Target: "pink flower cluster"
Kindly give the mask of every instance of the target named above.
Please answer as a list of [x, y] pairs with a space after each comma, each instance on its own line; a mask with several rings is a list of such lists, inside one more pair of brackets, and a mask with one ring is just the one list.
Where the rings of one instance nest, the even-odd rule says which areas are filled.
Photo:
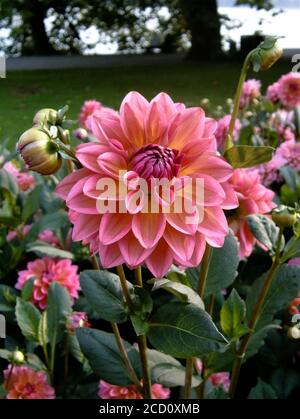
[[[58, 195], [64, 199], [68, 207], [72, 211], [73, 229], [73, 240], [89, 242], [91, 251], [99, 254], [102, 266], [108, 268], [126, 263], [131, 269], [144, 263], [156, 277], [162, 277], [173, 263], [187, 267], [195, 266], [200, 263], [207, 243], [215, 247], [221, 247], [228, 232], [228, 226], [224, 210], [236, 208], [238, 204], [237, 197], [229, 180], [233, 172], [232, 167], [219, 155], [214, 134], [217, 127], [216, 122], [206, 117], [202, 108], [186, 108], [182, 103], [174, 103], [167, 94], [161, 93], [149, 102], [137, 92], [127, 94], [121, 105], [119, 113], [94, 113], [90, 119], [92, 132], [99, 141], [78, 145], [76, 155], [83, 167], [63, 179], [57, 188]], [[192, 214], [183, 208], [181, 212], [175, 212], [175, 205], [182, 197], [182, 191], [187, 179], [199, 179], [204, 181], [204, 200], [197, 197], [193, 187], [187, 200], [194, 209]], [[159, 211], [153, 212], [146, 209], [149, 203], [149, 195], [139, 187], [141, 179], [148, 185], [154, 179], [172, 181], [172, 191], [167, 198], [161, 196], [159, 186], [150, 189]], [[116, 191], [125, 190], [124, 194], [116, 192], [113, 196], [101, 195], [98, 185], [102, 179], [109, 179], [116, 187]], [[115, 210], [99, 214], [98, 205], [100, 200], [107, 201], [114, 206]], [[171, 207], [167, 214], [162, 208], [167, 206]], [[192, 216], [194, 222], [186, 223]], [[125, 207], [125, 213], [117, 209]], [[203, 219], [199, 214], [203, 211]]]
[[281, 159], [284, 163], [284, 165], [288, 165], [298, 171], [300, 171], [300, 143], [293, 140], [292, 140], [284, 142], [280, 146], [276, 152], [276, 156]]
[[[217, 142], [218, 148], [221, 149], [225, 146], [224, 145], [228, 131], [231, 118], [231, 115], [227, 114], [229, 115], [226, 115], [218, 121], [218, 126], [215, 135]], [[241, 128], [241, 124], [239, 120], [240, 119], [236, 119], [232, 137], [232, 141], [234, 141], [234, 142], [238, 140], [239, 134]]]
[[246, 81], [245, 81], [243, 85], [241, 97], [240, 102], [240, 109], [243, 109], [253, 103], [254, 99], [258, 99], [261, 94], [260, 90], [261, 88], [261, 82], [258, 80], [254, 79], [250, 79]]
[[[135, 385], [131, 385], [126, 387], [122, 386], [113, 385], [101, 380], [99, 383], [99, 390], [98, 394], [101, 399], [143, 399], [142, 395], [138, 391]], [[152, 399], [168, 399], [170, 395], [170, 389], [166, 388], [159, 384], [153, 384], [151, 389], [152, 391]]]
[[3, 168], [15, 178], [20, 190], [24, 192], [30, 189], [35, 186], [35, 180], [33, 176], [27, 172], [26, 171], [22, 171], [11, 161], [4, 164]]
[[237, 194], [239, 201], [239, 206], [238, 210], [232, 212], [229, 216], [230, 227], [231, 227], [238, 239], [240, 244], [240, 257], [243, 258], [250, 255], [256, 243], [256, 240], [249, 228], [247, 221], [246, 216], [252, 214], [265, 214], [271, 211], [276, 206], [272, 200], [274, 197], [275, 193], [261, 184], [259, 173], [258, 170], [236, 169], [230, 180], [232, 186]]
[[7, 392], [6, 399], [55, 399], [55, 392], [52, 386], [48, 382], [47, 376], [45, 372], [40, 371], [36, 371], [28, 366], [15, 366], [9, 365], [7, 369], [4, 372], [4, 388]]
[[34, 281], [32, 297], [32, 303], [41, 309], [45, 309], [47, 305], [48, 288], [53, 281], [64, 287], [68, 292], [72, 300], [77, 299], [80, 288], [79, 279], [77, 272], [78, 267], [76, 265], [72, 265], [70, 260], [66, 259], [58, 260], [46, 257], [36, 260], [27, 264], [27, 269], [19, 272], [16, 288], [21, 290], [29, 279], [34, 278]]
[[280, 77], [278, 81], [278, 95], [282, 105], [288, 109], [292, 109], [300, 104], [300, 73], [296, 72], [291, 72]]
[[[37, 237], [38, 239], [47, 243], [54, 247], [60, 247], [60, 241], [59, 239], [53, 231], [49, 230], [45, 230], [41, 232], [40, 232]], [[13, 230], [9, 231], [6, 237], [7, 241], [10, 241], [14, 239], [18, 236], [23, 239], [29, 232], [32, 226], [33, 225], [24, 225], [23, 227], [16, 229], [18, 230]]]

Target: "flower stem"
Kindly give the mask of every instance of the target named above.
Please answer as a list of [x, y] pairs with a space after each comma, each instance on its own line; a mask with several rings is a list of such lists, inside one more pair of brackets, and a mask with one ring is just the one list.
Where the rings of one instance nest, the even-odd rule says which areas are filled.
[[[207, 244], [206, 247], [201, 264], [200, 273], [197, 290], [199, 296], [203, 299], [205, 291], [207, 280], [210, 261], [211, 255], [211, 247]], [[186, 365], [185, 383], [184, 394], [185, 400], [190, 398], [191, 391], [192, 379], [194, 359], [192, 358], [187, 360]], [[205, 382], [203, 381], [197, 389], [201, 389], [201, 395], [204, 391]], [[200, 399], [200, 394], [199, 397]]]
[[121, 285], [125, 299], [125, 300], [130, 312], [134, 311], [133, 310], [133, 305], [131, 297], [129, 291], [126, 279], [124, 270], [122, 265], [116, 267], [119, 276]]
[[[143, 380], [143, 394], [145, 399], [152, 399], [151, 380], [150, 373], [148, 364], [147, 347], [147, 339], [146, 335], [137, 336], [140, 358], [142, 368]], [[134, 270], [135, 282], [139, 287], [143, 287], [142, 272], [141, 265]]]
[[263, 286], [260, 292], [258, 299], [256, 303], [251, 317], [249, 321], [248, 326], [251, 331], [242, 338], [241, 344], [236, 354], [236, 358], [232, 369], [230, 390], [228, 391], [232, 399], [235, 394], [238, 382], [241, 367], [246, 354], [247, 349], [252, 335], [254, 331], [258, 321], [260, 317], [261, 311], [265, 302], [265, 299], [269, 291], [275, 274], [277, 270], [280, 265], [280, 254], [283, 231], [284, 230], [280, 229], [277, 242], [276, 249], [276, 254]]
[[225, 151], [232, 147], [233, 145], [232, 141], [232, 137], [235, 125], [239, 110], [239, 106], [242, 92], [243, 84], [246, 78], [247, 72], [251, 63], [253, 51], [250, 51], [245, 60], [241, 71], [239, 80], [235, 96], [233, 109], [227, 136], [226, 135]]
[[132, 381], [135, 385], [140, 393], [144, 392], [143, 391], [138, 378], [134, 370], [128, 357], [128, 355], [123, 343], [119, 330], [118, 325], [115, 323], [111, 323], [112, 329], [121, 355], [127, 371]]

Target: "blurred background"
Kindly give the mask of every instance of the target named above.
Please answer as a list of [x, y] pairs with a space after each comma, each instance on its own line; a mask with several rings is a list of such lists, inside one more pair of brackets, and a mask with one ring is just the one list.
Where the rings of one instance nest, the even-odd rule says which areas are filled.
[[115, 0], [0, 0], [0, 54], [7, 57], [7, 77], [0, 80], [0, 139], [9, 138], [12, 145], [16, 142], [20, 133], [31, 125], [32, 116], [38, 108], [47, 107], [59, 108], [65, 104], [70, 105], [71, 117], [75, 119], [85, 99], [97, 99], [107, 106], [118, 108], [121, 99], [130, 90], [137, 90], [149, 98], [160, 91], [166, 91], [179, 101], [183, 101], [189, 105], [200, 105], [202, 98], [209, 98], [213, 105], [222, 105], [226, 98], [233, 95], [243, 57], [267, 35], [282, 35], [281, 43], [285, 50], [283, 58], [269, 72], [249, 75], [261, 79], [265, 84], [275, 81], [279, 75], [292, 70], [292, 56], [300, 52], [299, 43], [300, 0]]

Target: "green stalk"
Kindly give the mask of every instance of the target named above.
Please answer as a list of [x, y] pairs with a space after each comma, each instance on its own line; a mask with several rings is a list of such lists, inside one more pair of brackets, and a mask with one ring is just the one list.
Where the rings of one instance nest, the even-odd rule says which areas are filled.
[[241, 367], [246, 354], [250, 339], [255, 330], [256, 325], [260, 317], [263, 306], [267, 295], [269, 291], [274, 277], [280, 265], [280, 256], [281, 244], [283, 233], [283, 229], [280, 229], [277, 242], [276, 249], [276, 254], [271, 267], [268, 273], [264, 284], [260, 292], [258, 299], [256, 303], [250, 320], [249, 321], [248, 326], [251, 331], [242, 338], [241, 344], [236, 354], [236, 358], [233, 367], [231, 377], [231, 383], [229, 393], [232, 399], [234, 397], [236, 390], [238, 382]]

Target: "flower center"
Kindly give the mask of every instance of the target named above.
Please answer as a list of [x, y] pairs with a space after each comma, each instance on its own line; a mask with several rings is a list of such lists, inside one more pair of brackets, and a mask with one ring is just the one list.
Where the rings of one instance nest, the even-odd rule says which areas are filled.
[[182, 158], [178, 150], [168, 148], [158, 145], [150, 144], [144, 147], [143, 147], [133, 154], [130, 162], [131, 170], [135, 171], [138, 175], [148, 181], [152, 178], [161, 179], [166, 179], [170, 180], [178, 175], [179, 170]]
[[34, 386], [29, 383], [25, 383], [27, 384], [25, 385], [23, 390], [23, 394], [28, 396], [32, 394], [34, 390]]

